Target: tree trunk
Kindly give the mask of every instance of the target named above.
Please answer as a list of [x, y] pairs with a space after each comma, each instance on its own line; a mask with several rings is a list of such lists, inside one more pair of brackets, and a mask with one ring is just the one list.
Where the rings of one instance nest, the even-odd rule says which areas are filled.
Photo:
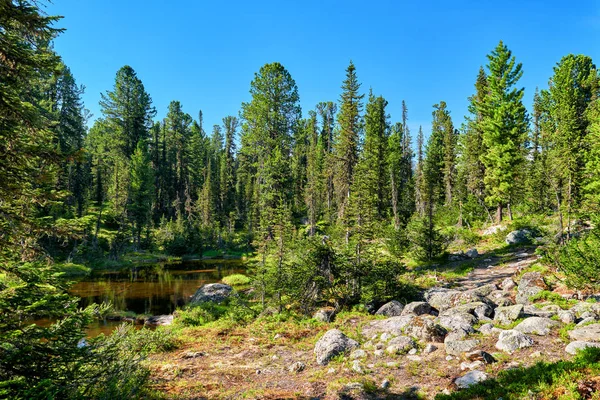
[[507, 207], [509, 218], [510, 221], [513, 221], [513, 216], [511, 207], [511, 203], [509, 203], [508, 202]]
[[496, 223], [499, 224], [502, 222], [503, 207], [502, 203], [500, 203], [497, 205], [496, 218]]

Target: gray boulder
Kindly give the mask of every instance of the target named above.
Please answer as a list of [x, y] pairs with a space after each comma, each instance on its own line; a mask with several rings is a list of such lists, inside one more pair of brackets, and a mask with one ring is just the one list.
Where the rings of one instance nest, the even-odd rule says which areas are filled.
[[499, 307], [496, 308], [495, 311], [494, 321], [498, 323], [503, 325], [507, 325], [513, 322], [519, 318], [522, 314], [523, 310], [523, 305], [518, 304], [513, 306]]
[[548, 335], [551, 331], [551, 329], [559, 325], [559, 323], [548, 318], [538, 317], [531, 317], [526, 319], [517, 325], [517, 326], [513, 329], [526, 334], [534, 334], [542, 336]]
[[306, 365], [302, 362], [299, 361], [294, 363], [288, 367], [289, 372], [294, 373], [298, 373], [302, 371], [306, 368]]
[[415, 315], [417, 316], [427, 314], [431, 314], [432, 308], [430, 304], [426, 302], [411, 302], [405, 306], [402, 312], [402, 315]]
[[392, 300], [379, 308], [375, 314], [390, 317], [400, 316], [404, 308], [403, 304], [396, 300]]
[[600, 323], [595, 323], [597, 324], [593, 324], [580, 327], [574, 329], [568, 333], [569, 336], [572, 340], [581, 341], [600, 342]]
[[478, 256], [479, 254], [476, 248], [470, 248], [472, 249], [467, 250], [465, 254], [466, 256], [470, 258], [474, 258]]
[[335, 309], [331, 307], [327, 307], [317, 310], [313, 315], [313, 319], [323, 322], [332, 322], [335, 317]]
[[575, 341], [570, 343], [566, 346], [565, 351], [570, 354], [574, 355], [580, 350], [590, 347], [600, 348], [600, 343], [594, 342], [579, 341]]
[[489, 323], [488, 323], [481, 325], [478, 329], [478, 331], [485, 335], [491, 335], [493, 332], [493, 328], [494, 328], [493, 324]]
[[500, 285], [503, 291], [510, 291], [516, 287], [517, 286], [512, 278], [507, 278], [502, 281], [501, 285]]
[[452, 307], [454, 302], [454, 299], [460, 296], [461, 292], [457, 290], [444, 288], [433, 288], [426, 291], [424, 295], [426, 301], [434, 308], [441, 312], [442, 311]]
[[445, 349], [447, 354], [458, 356], [464, 353], [471, 352], [479, 346], [480, 341], [475, 339], [463, 340], [450, 340], [444, 340]]
[[496, 362], [495, 358], [490, 354], [484, 351], [480, 350], [474, 350], [476, 351], [469, 352], [465, 354], [465, 358], [470, 361], [480, 361], [486, 364], [490, 364]]
[[533, 305], [525, 305], [523, 311], [523, 315], [526, 316], [533, 317], [537, 317], [550, 318], [557, 314], [557, 312], [553, 310], [548, 310], [540, 309], [538, 308]]
[[518, 230], [510, 232], [506, 237], [505, 242], [510, 245], [524, 244], [529, 242], [531, 237], [532, 233], [530, 230], [526, 229], [520, 229], [522, 230]]
[[498, 349], [510, 353], [520, 349], [532, 346], [534, 342], [530, 337], [516, 330], [507, 330], [500, 333], [499, 338], [495, 346]]
[[365, 337], [370, 338], [374, 335], [384, 333], [388, 333], [395, 336], [399, 336], [402, 335], [404, 328], [410, 324], [417, 317], [410, 315], [406, 316], [391, 317], [383, 320], [379, 320], [373, 321], [368, 324], [363, 328], [362, 333]]
[[578, 322], [576, 326], [579, 326], [588, 325], [596, 321], [596, 318], [592, 317], [587, 317]]
[[454, 382], [458, 388], [463, 389], [467, 388], [488, 379], [488, 375], [481, 371], [474, 370], [467, 373], [463, 376], [456, 379]]
[[404, 333], [409, 336], [427, 342], [442, 342], [447, 333], [446, 329], [435, 323], [430, 319], [428, 319], [418, 316], [413, 319], [409, 325], [404, 328]]
[[389, 341], [386, 349], [386, 353], [395, 355], [398, 354], [404, 354], [408, 353], [412, 349], [416, 349], [416, 345], [415, 341], [411, 338], [406, 336], [401, 336], [393, 338]]
[[488, 317], [492, 315], [494, 311], [493, 307], [486, 303], [479, 301], [474, 302], [458, 305], [442, 312], [440, 315], [452, 315], [458, 313], [466, 313], [474, 315], [478, 318], [482, 319], [483, 318]]
[[436, 321], [438, 324], [450, 331], [461, 330], [470, 333], [474, 333], [474, 329], [473, 327], [477, 322], [477, 318], [469, 313], [460, 312], [444, 315], [437, 318]]
[[233, 289], [231, 286], [225, 284], [219, 283], [213, 283], [204, 285], [197, 290], [190, 300], [190, 304], [199, 304], [209, 302], [220, 303], [224, 301], [231, 296]]
[[568, 311], [561, 311], [558, 313], [558, 317], [563, 323], [568, 324], [574, 323], [576, 320], [575, 314], [571, 311], [566, 310]]
[[334, 356], [348, 352], [358, 347], [360, 345], [354, 340], [349, 338], [339, 330], [334, 329], [326, 332], [317, 342], [314, 349], [314, 352], [316, 356], [316, 360], [319, 365], [326, 365]]
[[173, 315], [159, 315], [155, 316], [152, 316], [146, 319], [144, 323], [144, 325], [151, 326], [162, 326], [171, 325], [173, 322]]

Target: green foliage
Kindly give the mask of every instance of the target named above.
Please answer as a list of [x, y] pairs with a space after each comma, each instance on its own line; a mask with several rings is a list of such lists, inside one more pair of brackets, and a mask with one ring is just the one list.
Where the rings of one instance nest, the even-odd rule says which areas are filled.
[[435, 400], [452, 400], [482, 398], [501, 398], [511, 400], [516, 400], [530, 397], [532, 392], [542, 398], [554, 398], [559, 388], [562, 397], [570, 396], [574, 398], [580, 398], [578, 382], [582, 380], [596, 376], [600, 373], [600, 349], [594, 348], [587, 348], [580, 352], [573, 361], [559, 361], [554, 363], [540, 362], [529, 368], [518, 368], [501, 371], [495, 379], [490, 379], [449, 395], [438, 394]]
[[432, 218], [422, 218], [415, 216], [410, 222], [407, 228], [409, 240], [411, 244], [411, 250], [415, 257], [420, 260], [429, 261], [441, 256], [445, 251], [448, 245], [448, 238], [444, 236], [436, 226]]
[[222, 279], [223, 283], [233, 286], [241, 286], [248, 285], [251, 281], [251, 279], [245, 275], [241, 274], [233, 274], [228, 276], [227, 276]]
[[551, 302], [553, 304], [557, 305], [563, 309], [568, 309], [572, 307], [577, 304], [577, 300], [572, 300], [566, 299], [559, 294], [545, 290], [543, 290], [528, 299], [533, 302], [540, 300]]
[[581, 237], [572, 239], [562, 246], [556, 246], [547, 252], [546, 257], [562, 272], [567, 276], [569, 285], [579, 288], [589, 288], [596, 289], [600, 288], [600, 282], [598, 278], [600, 275], [600, 230], [596, 228], [587, 233], [583, 233]]

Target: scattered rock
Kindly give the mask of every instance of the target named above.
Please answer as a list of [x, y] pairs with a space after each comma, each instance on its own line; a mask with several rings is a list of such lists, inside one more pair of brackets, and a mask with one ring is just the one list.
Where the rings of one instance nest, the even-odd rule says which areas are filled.
[[507, 330], [500, 333], [498, 341], [495, 346], [498, 349], [506, 352], [511, 353], [519, 349], [529, 347], [534, 344], [533, 340], [528, 336], [518, 331], [514, 330]]
[[374, 351], [374, 355], [378, 357], [379, 357], [383, 356], [384, 352], [384, 350], [382, 349], [378, 349]]
[[453, 356], [449, 355], [448, 354], [445, 358], [446, 361], [451, 361], [455, 358]]
[[600, 348], [600, 343], [595, 342], [581, 341], [573, 341], [566, 346], [565, 351], [570, 354], [574, 355], [580, 350], [585, 349], [583, 348], [593, 347]]
[[575, 314], [573, 312], [569, 311], [562, 311], [558, 313], [558, 317], [563, 323], [568, 324], [574, 323], [576, 320]]
[[365, 337], [371, 337], [376, 334], [380, 334], [386, 332], [395, 336], [402, 335], [403, 329], [411, 323], [415, 317], [411, 315], [406, 316], [401, 316], [388, 318], [383, 320], [379, 320], [373, 321], [368, 324], [363, 328], [362, 333]]
[[532, 353], [531, 352], [530, 357], [534, 358], [538, 358], [542, 356], [542, 355], [541, 351], [536, 351]]
[[455, 355], [457, 356], [463, 353], [469, 352], [478, 347], [481, 341], [474, 339], [468, 340], [448, 340], [444, 342], [445, 346], [446, 353], [451, 355]]
[[328, 374], [332, 374], [336, 372], [336, 371], [335, 369], [331, 367], [332, 368], [329, 368], [327, 372]]
[[335, 329], [326, 332], [317, 342], [314, 349], [317, 363], [321, 365], [326, 365], [332, 357], [346, 352], [358, 347], [358, 342], [349, 338], [339, 330]]
[[356, 349], [358, 350], [354, 350], [350, 355], [351, 360], [352, 359], [356, 359], [368, 357], [366, 351], [360, 349]]
[[481, 361], [474, 361], [470, 363], [466, 362], [462, 362], [460, 365], [461, 370], [474, 370], [482, 367], [485, 364]]
[[302, 362], [298, 361], [289, 366], [288, 369], [290, 373], [298, 373], [302, 371], [306, 368], [306, 365]]
[[592, 317], [585, 317], [587, 318], [583, 318], [579, 323], [578, 321], [577, 326], [582, 326], [587, 325], [596, 321], [596, 318]]
[[516, 284], [512, 278], [507, 278], [502, 281], [501, 285], [500, 285], [503, 291], [510, 291], [514, 289], [517, 285]]
[[581, 319], [595, 319], [597, 316], [595, 312], [591, 311], [585, 311], [587, 312], [583, 312], [580, 316]]
[[327, 307], [317, 310], [313, 315], [313, 319], [323, 322], [332, 322], [335, 316], [335, 309], [332, 307]]
[[523, 310], [523, 315], [526, 316], [537, 317], [550, 318], [557, 314], [557, 312], [553, 310], [548, 310], [540, 309], [532, 305], [526, 305]]
[[352, 370], [356, 372], [356, 373], [363, 374], [364, 372], [362, 368], [359, 360], [354, 360], [352, 364]]
[[182, 358], [185, 359], [191, 359], [196, 358], [203, 357], [207, 354], [203, 352], [187, 351], [182, 354]]
[[479, 254], [477, 249], [476, 248], [472, 248], [468, 250], [467, 249], [466, 254], [465, 252], [466, 256], [470, 258], [474, 258], [478, 256]]
[[483, 236], [487, 236], [495, 234], [499, 232], [505, 231], [507, 229], [505, 226], [499, 225], [493, 225], [495, 226], [491, 226], [485, 229], [482, 233]]
[[583, 341], [600, 342], [600, 323], [595, 323], [597, 324], [593, 324], [581, 327], [576, 328], [568, 333], [569, 337], [573, 340], [579, 341]]
[[173, 315], [159, 315], [157, 316], [152, 316], [146, 319], [144, 324], [148, 326], [162, 326], [171, 325], [173, 322]]
[[426, 302], [411, 302], [405, 306], [402, 312], [402, 315], [415, 315], [417, 316], [431, 313], [432, 309], [430, 304]]
[[405, 336], [401, 336], [393, 338], [389, 342], [386, 351], [389, 354], [405, 354], [411, 350], [411, 349], [415, 349], [416, 345], [415, 341], [409, 337]]
[[405, 327], [404, 332], [407, 335], [425, 342], [442, 342], [447, 332], [444, 328], [436, 324], [431, 320], [418, 316], [413, 318], [410, 325]]
[[496, 362], [495, 358], [490, 354], [484, 351], [480, 350], [474, 350], [476, 351], [469, 352], [465, 354], [465, 358], [470, 361], [480, 361], [486, 364], [490, 364]]
[[483, 381], [487, 379], [488, 375], [481, 371], [470, 371], [463, 376], [458, 378], [454, 382], [458, 388], [464, 389]]
[[421, 360], [422, 362], [422, 357], [415, 355], [407, 355], [406, 358], [407, 360], [420, 362]]
[[441, 312], [447, 309], [452, 307], [455, 300], [461, 293], [460, 291], [452, 289], [442, 288], [437, 287], [427, 290], [424, 295], [426, 301], [434, 308]]
[[409, 355], [413, 355], [417, 354], [417, 349], [415, 348], [413, 348], [409, 350], [408, 353]]
[[385, 332], [381, 334], [380, 339], [381, 341], [385, 342], [389, 340], [394, 336], [387, 332]]
[[559, 323], [548, 318], [538, 317], [529, 317], [517, 325], [517, 326], [513, 329], [526, 334], [534, 334], [542, 336], [548, 335], [551, 331], [552, 328], [558, 326]]
[[401, 316], [404, 306], [398, 301], [392, 300], [379, 308], [375, 314], [390, 317]]
[[495, 312], [494, 321], [498, 322], [499, 324], [506, 325], [511, 323], [516, 320], [520, 317], [522, 313], [524, 308], [522, 304], [516, 304], [518, 305], [503, 307], [496, 307]]
[[213, 283], [204, 285], [197, 290], [190, 300], [190, 304], [199, 304], [207, 302], [220, 303], [224, 301], [229, 298], [233, 290], [231, 286], [225, 284], [219, 283]]
[[520, 229], [522, 230], [518, 230], [510, 232], [506, 237], [505, 242], [510, 245], [523, 244], [530, 242], [530, 240], [532, 233], [530, 230], [526, 229]]
[[387, 390], [391, 385], [390, 381], [388, 379], [384, 379], [381, 384], [380, 387], [382, 390]]
[[478, 329], [478, 331], [485, 335], [489, 335], [492, 334], [492, 329], [494, 328], [493, 324], [489, 323], [488, 323], [481, 325]]
[[437, 318], [436, 322], [443, 327], [451, 331], [458, 330], [462, 330], [469, 333], [474, 333], [473, 325], [477, 323], [477, 318], [470, 314], [463, 312], [458, 312], [447, 315], [443, 315]]
[[431, 344], [427, 344], [422, 353], [429, 354], [437, 350], [437, 346], [434, 346], [436, 345], [429, 343]]

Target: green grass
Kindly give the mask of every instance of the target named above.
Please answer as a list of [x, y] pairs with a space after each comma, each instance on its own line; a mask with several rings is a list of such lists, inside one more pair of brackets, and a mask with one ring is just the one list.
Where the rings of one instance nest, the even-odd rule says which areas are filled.
[[91, 272], [91, 268], [79, 264], [69, 263], [63, 263], [61, 264], [56, 264], [56, 268], [61, 272], [67, 277], [82, 277], [86, 276]]
[[580, 386], [588, 386], [597, 387], [600, 383], [596, 378], [600, 373], [600, 349], [594, 348], [588, 348], [579, 353], [572, 361], [560, 361], [553, 363], [540, 362], [528, 368], [517, 368], [500, 372], [497, 377], [449, 395], [437, 394], [436, 400], [489, 399], [513, 400], [528, 398], [553, 399], [581, 399], [590, 397], [583, 397], [578, 390]]
[[241, 274], [233, 274], [223, 278], [222, 281], [226, 284], [232, 286], [242, 286], [247, 285], [250, 283], [251, 279], [245, 275]]
[[568, 309], [577, 304], [579, 302], [576, 300], [571, 300], [563, 298], [562, 296], [556, 293], [545, 290], [540, 292], [529, 298], [530, 301], [535, 302], [541, 300], [547, 301], [553, 304], [558, 306], [562, 309]]

